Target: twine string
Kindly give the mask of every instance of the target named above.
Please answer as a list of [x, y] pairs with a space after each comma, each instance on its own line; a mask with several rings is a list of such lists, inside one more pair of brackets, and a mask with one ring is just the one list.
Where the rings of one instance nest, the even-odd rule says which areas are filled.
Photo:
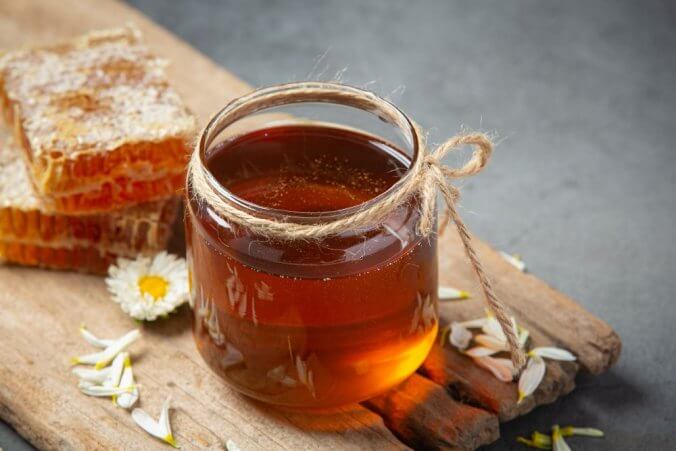
[[[473, 175], [481, 171], [489, 160], [493, 147], [491, 142], [486, 135], [475, 133], [455, 136], [441, 145], [431, 154], [426, 159], [429, 169], [430, 179], [441, 192], [447, 208], [445, 216], [438, 231], [442, 233], [450, 219], [455, 223], [466, 254], [479, 280], [488, 305], [495, 316], [506, 338], [515, 370], [515, 375], [519, 374], [526, 362], [525, 354], [519, 345], [519, 341], [512, 321], [502, 303], [497, 296], [472, 243], [472, 238], [467, 227], [457, 211], [455, 206], [460, 194], [458, 188], [451, 184], [448, 179]], [[444, 165], [440, 162], [446, 154], [462, 145], [474, 145], [475, 149], [469, 162], [459, 168], [452, 168]], [[425, 193], [432, 193], [427, 195], [436, 196], [436, 189], [429, 190], [425, 189]], [[428, 199], [426, 203], [433, 203], [434, 199]]]
[[[189, 163], [187, 184], [196, 200], [206, 204], [223, 218], [263, 237], [285, 240], [314, 240], [350, 231], [365, 229], [382, 223], [388, 215], [415, 196], [419, 199], [420, 219], [418, 225], [418, 233], [423, 236], [433, 233], [436, 219], [436, 192], [441, 191], [446, 207], [446, 213], [439, 227], [441, 233], [452, 219], [455, 224], [467, 256], [479, 280], [487, 302], [506, 338], [516, 374], [520, 372], [525, 363], [525, 354], [519, 346], [518, 339], [511, 320], [504, 306], [495, 293], [472, 242], [471, 234], [455, 208], [460, 193], [450, 180], [477, 174], [485, 167], [492, 153], [493, 145], [490, 139], [483, 133], [468, 133], [455, 136], [440, 145], [432, 153], [427, 150], [423, 133], [411, 124], [418, 149], [406, 174], [387, 191], [344, 217], [323, 222], [303, 223], [274, 219], [253, 214], [224, 197], [218, 189], [218, 184], [202, 162], [201, 152], [214, 137], [208, 136], [223, 129], [232, 117], [241, 117], [246, 113], [265, 106], [304, 101], [310, 99], [322, 99], [327, 96], [332, 100], [366, 109], [398, 122], [403, 120], [397, 116], [398, 111], [390, 104], [371, 93], [342, 85], [310, 83], [304, 83], [240, 98], [216, 116], [202, 133]], [[474, 147], [470, 161], [458, 168], [446, 166], [441, 162], [446, 154], [467, 144]]]

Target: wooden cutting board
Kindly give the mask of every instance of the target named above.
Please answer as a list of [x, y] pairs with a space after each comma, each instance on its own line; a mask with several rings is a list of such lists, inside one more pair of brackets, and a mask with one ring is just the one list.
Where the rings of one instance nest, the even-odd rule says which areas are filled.
[[[579, 357], [578, 363], [549, 363], [546, 378], [536, 394], [517, 405], [515, 385], [500, 382], [449, 347], [436, 347], [418, 373], [388, 394], [334, 414], [309, 416], [279, 411], [243, 398], [228, 388], [203, 364], [193, 345], [187, 309], [166, 320], [142, 326], [143, 339], [132, 348], [137, 380], [141, 385], [141, 406], [155, 416], [166, 394], [173, 395], [172, 425], [182, 449], [221, 449], [226, 440], [233, 440], [242, 449], [403, 449], [410, 447], [471, 449], [498, 439], [498, 421], [505, 421], [528, 412], [539, 404], [549, 403], [573, 389], [575, 373], [582, 369], [598, 375], [610, 367], [619, 355], [621, 344], [613, 329], [577, 304], [531, 275], [519, 273], [494, 250], [477, 240], [481, 256], [496, 285], [496, 291], [530, 332], [536, 345], [554, 344], [569, 349]], [[109, 300], [101, 277], [0, 266], [0, 416], [39, 449], [167, 449], [135, 426], [128, 413], [103, 400], [81, 396], [69, 371], [69, 356], [90, 351], [77, 334], [82, 321], [101, 336], [117, 336], [136, 325]], [[47, 1], [24, 0], [0, 2], [0, 47], [7, 49], [71, 37], [91, 29], [115, 26], [131, 21], [143, 31], [151, 48], [172, 61], [170, 76], [191, 107], [203, 121], [232, 98], [248, 91], [250, 87], [128, 6], [110, 0], [91, 2], [73, 0]], [[464, 257], [456, 232], [449, 230], [440, 240], [440, 280], [444, 283], [479, 293], [479, 287]], [[460, 320], [484, 315], [481, 299], [442, 304], [442, 318]]]

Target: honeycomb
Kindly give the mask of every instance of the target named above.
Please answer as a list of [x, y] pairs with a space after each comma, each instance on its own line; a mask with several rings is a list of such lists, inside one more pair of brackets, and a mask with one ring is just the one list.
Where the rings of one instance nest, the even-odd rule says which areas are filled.
[[34, 184], [39, 194], [52, 200], [52, 209], [62, 213], [94, 213], [111, 211], [132, 204], [160, 199], [175, 194], [184, 184], [184, 173], [189, 153], [189, 143], [195, 131], [196, 121], [177, 93], [169, 84], [165, 72], [166, 61], [155, 56], [142, 44], [139, 32], [130, 26], [91, 33], [61, 44], [6, 53], [0, 59], [0, 108], [29, 166]]

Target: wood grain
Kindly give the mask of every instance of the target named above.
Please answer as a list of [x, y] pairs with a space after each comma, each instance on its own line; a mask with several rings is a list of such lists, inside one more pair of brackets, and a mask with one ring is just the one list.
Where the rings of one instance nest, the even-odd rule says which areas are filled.
[[[527, 412], [566, 393], [573, 389], [577, 364], [549, 364], [545, 382], [534, 396], [517, 405], [514, 384], [501, 383], [452, 349], [436, 347], [419, 372], [430, 379], [415, 375], [397, 388], [361, 406], [354, 405], [333, 414], [311, 416], [274, 410], [239, 396], [211, 373], [195, 351], [185, 309], [168, 320], [142, 326], [143, 339], [132, 348], [135, 372], [142, 391], [141, 406], [155, 416], [165, 396], [171, 392], [175, 403], [172, 422], [182, 449], [220, 449], [227, 438], [233, 440], [243, 449], [406, 449], [406, 445], [445, 449], [470, 449], [497, 439], [497, 417], [504, 421]], [[165, 445], [151, 439], [134, 425], [129, 415], [104, 400], [83, 397], [68, 370], [68, 357], [91, 350], [80, 338], [76, 328], [83, 321], [99, 334], [113, 336], [137, 326], [108, 299], [102, 279], [91, 276], [0, 266], [0, 339], [0, 416], [40, 449], [166, 449]], [[131, 21], [142, 30], [151, 48], [172, 61], [168, 74], [202, 122], [232, 98], [249, 91], [250, 87], [131, 8], [111, 0], [93, 2], [21, 0], [0, 3], [0, 48], [14, 48], [67, 38], [93, 29], [115, 26]], [[533, 276], [517, 272], [486, 244], [477, 243], [486, 267], [496, 282], [496, 290], [524, 325], [530, 329], [536, 344], [558, 344], [578, 354], [580, 367], [597, 374], [613, 364], [620, 352], [620, 340], [609, 326]], [[450, 230], [440, 239], [440, 277], [443, 282], [479, 293], [478, 285], [464, 257], [454, 230]], [[447, 322], [483, 315], [481, 299], [442, 305], [440, 314]]]

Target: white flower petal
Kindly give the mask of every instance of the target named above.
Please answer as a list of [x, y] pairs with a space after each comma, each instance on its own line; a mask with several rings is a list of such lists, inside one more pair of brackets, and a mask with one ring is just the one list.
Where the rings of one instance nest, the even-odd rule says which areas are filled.
[[124, 364], [125, 360], [128, 356], [128, 354], [123, 352], [116, 355], [110, 367], [111, 371], [109, 377], [104, 381], [103, 385], [107, 387], [118, 387], [124, 368]]
[[464, 327], [459, 323], [453, 322], [451, 325], [449, 339], [450, 343], [458, 349], [461, 350], [465, 350], [469, 345], [472, 339], [472, 333], [468, 329]]
[[130, 360], [127, 355], [125, 362], [124, 369], [119, 384], [121, 388], [134, 387], [132, 391], [119, 395], [115, 400], [117, 405], [125, 409], [130, 409], [137, 401], [139, 397], [139, 392], [135, 384], [133, 373]]
[[233, 440], [229, 439], [228, 439], [226, 443], [225, 447], [227, 451], [241, 451], [239, 447]]
[[471, 295], [466, 291], [460, 290], [452, 287], [446, 286], [438, 286], [438, 297], [440, 301], [449, 300], [457, 300], [468, 299]]
[[482, 327], [482, 331], [486, 334], [492, 336], [501, 341], [506, 341], [506, 338], [497, 319], [493, 316], [489, 316]]
[[171, 436], [172, 434], [170, 422], [169, 417], [169, 411], [171, 403], [171, 396], [168, 396], [165, 400], [163, 404], [159, 420], [158, 422], [166, 436]]
[[103, 357], [103, 351], [100, 352], [87, 354], [85, 355], [74, 357], [70, 360], [73, 365], [84, 364], [89, 364], [93, 365], [100, 361]]
[[76, 367], [72, 369], [72, 373], [76, 376], [83, 381], [90, 382], [95, 385], [102, 384], [109, 376], [113, 368], [108, 367], [101, 370], [97, 370], [89, 368]]
[[124, 335], [115, 341], [103, 351], [100, 359], [95, 364], [95, 368], [99, 369], [105, 366], [121, 352], [125, 350], [129, 346], [140, 337], [140, 332], [138, 329], [134, 329]]
[[100, 385], [93, 385], [89, 382], [85, 381], [81, 381], [78, 385], [81, 392], [89, 396], [102, 397], [110, 397], [117, 396], [129, 391], [133, 390], [133, 387], [107, 387]]
[[520, 271], [523, 272], [527, 269], [525, 264], [517, 254], [509, 254], [501, 251], [500, 253], [507, 262], [508, 262]]
[[95, 336], [88, 330], [84, 324], [82, 324], [79, 330], [82, 337], [90, 344], [96, 347], [105, 348], [112, 344], [115, 341], [111, 339], [100, 339]]
[[511, 382], [513, 379], [514, 366], [511, 360], [502, 358], [495, 358], [487, 356], [485, 357], [477, 357], [473, 358], [474, 362], [478, 365], [488, 370], [498, 379], [505, 382]]
[[552, 429], [552, 441], [553, 451], [571, 451], [571, 449], [564, 440], [558, 425], [555, 425]]
[[555, 360], [564, 361], [575, 361], [576, 357], [571, 353], [564, 349], [553, 347], [537, 347], [531, 350], [527, 353], [532, 356], [538, 356], [544, 358]]
[[160, 439], [163, 439], [164, 437], [163, 431], [159, 424], [148, 414], [143, 410], [139, 408], [134, 408], [131, 414], [132, 418], [136, 423], [139, 426], [144, 430], [151, 435]]
[[497, 353], [499, 351], [481, 346], [477, 346], [465, 351], [465, 354], [471, 357], [483, 357], [490, 356]]
[[492, 349], [498, 352], [507, 350], [507, 345], [506, 341], [500, 340], [491, 335], [482, 334], [478, 334], [478, 335], [474, 337], [475, 342], [482, 346], [487, 348]]
[[595, 437], [597, 438], [604, 437], [604, 432], [601, 430], [596, 428], [580, 427], [573, 427], [569, 426], [561, 429], [564, 436], [569, 430], [570, 434], [568, 435], [573, 435], [591, 437]]
[[545, 374], [546, 368], [544, 360], [538, 356], [534, 356], [529, 359], [526, 367], [521, 374], [518, 384], [518, 402], [520, 402], [526, 397], [534, 393], [541, 382]]
[[143, 410], [139, 408], [135, 408], [131, 414], [134, 421], [143, 429], [151, 435], [164, 441], [176, 448], [179, 448], [171, 431], [168, 412], [170, 407], [171, 397], [168, 397], [165, 401], [163, 405], [159, 420], [157, 422]]
[[481, 328], [484, 326], [487, 321], [487, 318], [483, 317], [485, 318], [479, 318], [471, 320], [460, 322], [458, 324], [468, 329]]

